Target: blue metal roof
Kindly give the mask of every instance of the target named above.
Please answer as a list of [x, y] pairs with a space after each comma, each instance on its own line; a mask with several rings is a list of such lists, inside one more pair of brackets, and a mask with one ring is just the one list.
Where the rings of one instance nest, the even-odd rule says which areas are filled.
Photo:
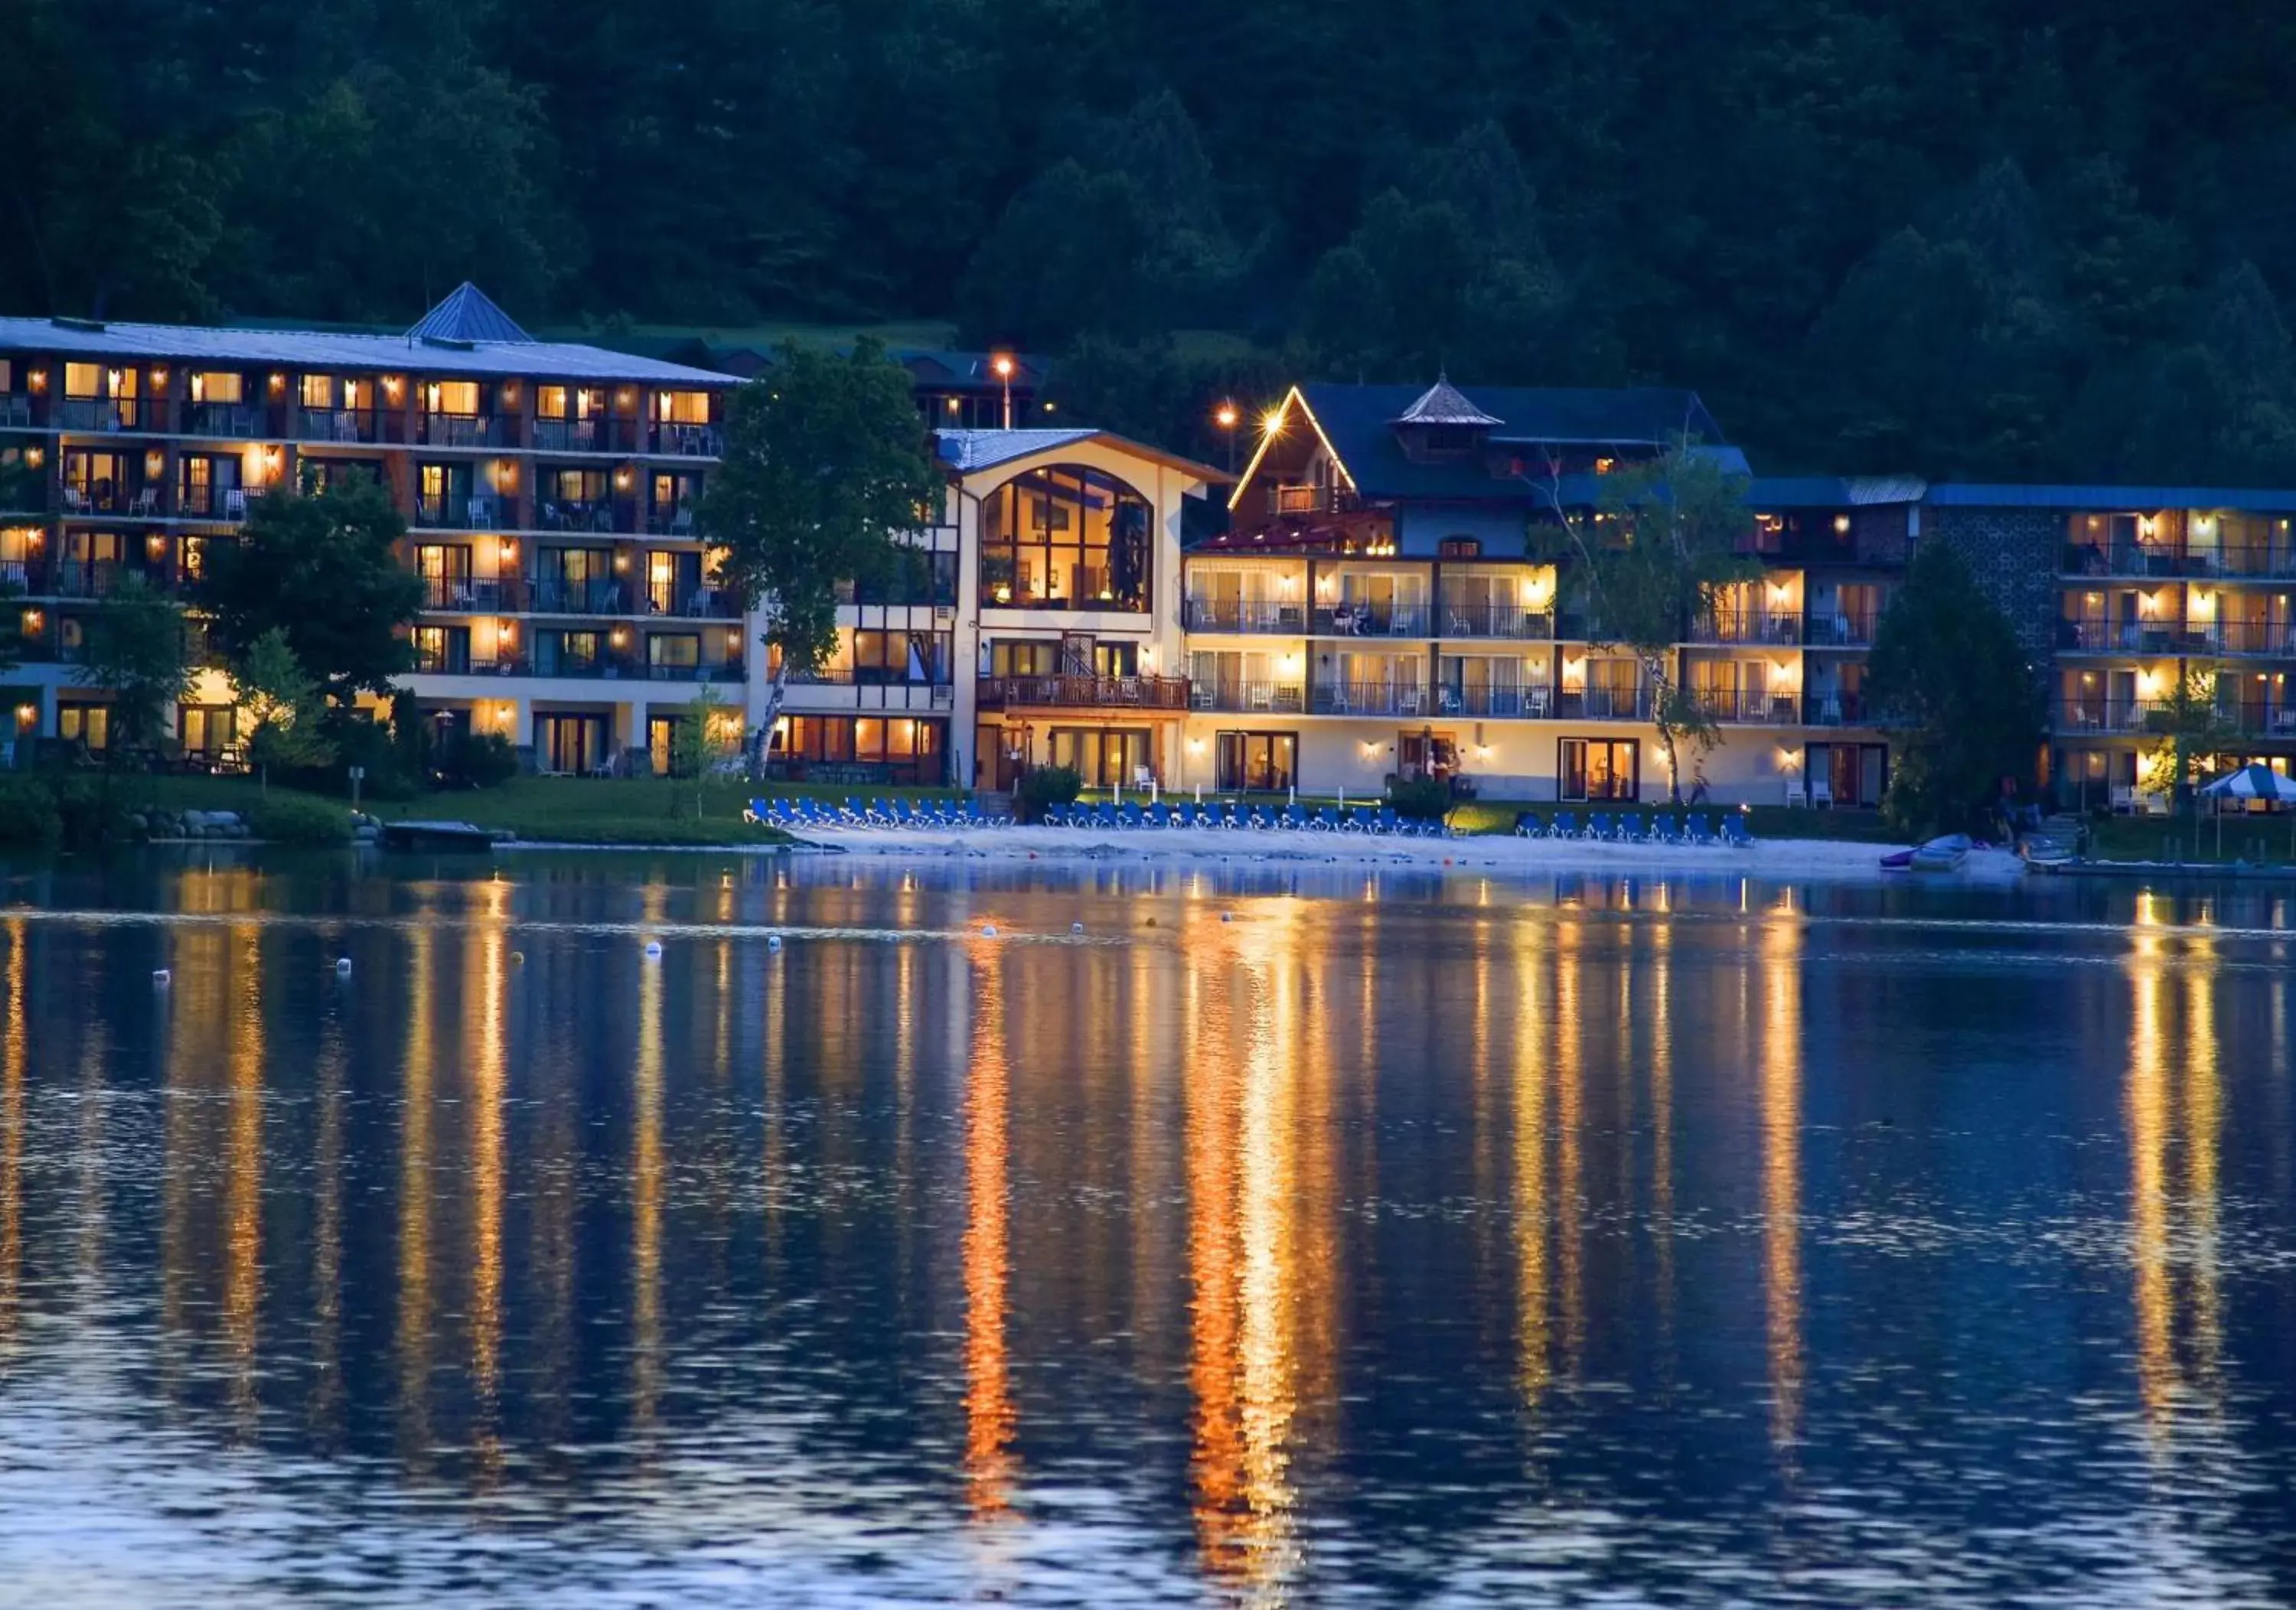
[[439, 302], [406, 333], [412, 339], [444, 339], [471, 342], [528, 343], [533, 339], [471, 282], [466, 281]]
[[2147, 511], [2170, 509], [2221, 509], [2275, 512], [2296, 511], [2296, 489], [2243, 488], [2201, 486], [1964, 483], [1930, 486], [1923, 502], [1934, 507], [2028, 508], [2076, 511]]

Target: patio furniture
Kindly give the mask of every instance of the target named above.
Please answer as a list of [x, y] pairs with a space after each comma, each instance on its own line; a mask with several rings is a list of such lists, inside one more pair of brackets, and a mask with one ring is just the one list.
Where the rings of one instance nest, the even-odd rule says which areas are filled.
[[1537, 814], [1528, 810], [1516, 813], [1513, 828], [1514, 837], [1536, 838], [1546, 836], [1546, 830]]
[[1578, 838], [1580, 831], [1576, 813], [1569, 811], [1557, 811], [1549, 826], [1547, 835], [1550, 838]]
[[1612, 818], [1607, 812], [1598, 811], [1590, 813], [1584, 836], [1588, 840], [1605, 840], [1613, 838]]
[[1743, 817], [1734, 813], [1723, 818], [1720, 831], [1720, 840], [1726, 846], [1736, 848], [1751, 848], [1754, 841]]

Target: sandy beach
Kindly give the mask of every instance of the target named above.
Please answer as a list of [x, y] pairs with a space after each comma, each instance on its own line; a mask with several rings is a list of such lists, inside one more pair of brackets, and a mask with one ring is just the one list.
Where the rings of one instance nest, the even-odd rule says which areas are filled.
[[[908, 829], [806, 829], [800, 841], [856, 854], [898, 858], [966, 858], [997, 862], [1115, 859], [1178, 863], [1326, 864], [1532, 874], [1554, 871], [1726, 873], [1778, 879], [1874, 881], [1906, 875], [1882, 871], [1879, 858], [1896, 846], [1828, 840], [1761, 840], [1746, 849], [1522, 838], [1496, 835], [1441, 839], [1305, 832], [1011, 827], [968, 831]], [[1957, 873], [1923, 876], [1938, 881], [2002, 881], [2023, 876], [2022, 862], [2006, 851], [1978, 850]]]

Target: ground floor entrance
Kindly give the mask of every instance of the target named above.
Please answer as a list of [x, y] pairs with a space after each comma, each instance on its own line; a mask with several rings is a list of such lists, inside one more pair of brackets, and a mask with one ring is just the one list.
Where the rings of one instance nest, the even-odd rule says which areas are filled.
[[1875, 809], [1880, 805], [1887, 784], [1888, 750], [1886, 743], [1809, 743], [1806, 748], [1806, 768], [1809, 805]]
[[545, 774], [581, 775], [605, 771], [611, 760], [611, 719], [604, 714], [572, 713], [544, 713], [533, 716], [535, 763], [537, 770]]

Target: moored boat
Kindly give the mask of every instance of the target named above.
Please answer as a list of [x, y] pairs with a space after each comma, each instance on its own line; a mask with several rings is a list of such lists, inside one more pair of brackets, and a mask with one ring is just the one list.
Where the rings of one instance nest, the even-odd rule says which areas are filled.
[[1910, 870], [1926, 872], [1948, 872], [1958, 870], [1964, 863], [1972, 846], [1972, 841], [1967, 835], [1956, 833], [1932, 838], [1909, 853], [1907, 866]]

